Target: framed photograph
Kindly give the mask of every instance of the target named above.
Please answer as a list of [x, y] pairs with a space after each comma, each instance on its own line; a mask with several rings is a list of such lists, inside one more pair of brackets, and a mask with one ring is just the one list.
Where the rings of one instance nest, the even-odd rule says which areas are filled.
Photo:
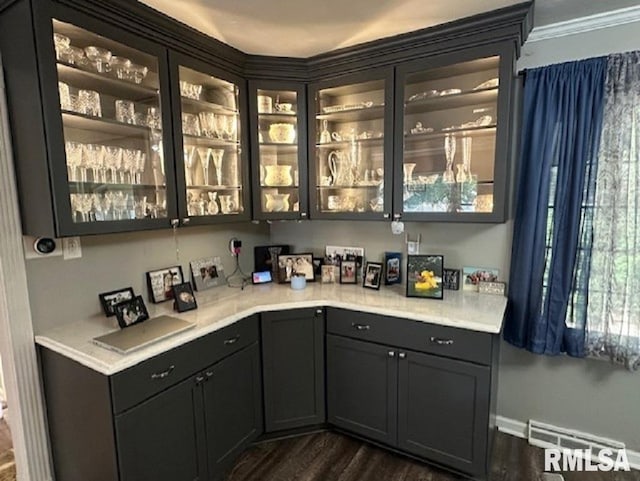
[[147, 272], [147, 280], [150, 300], [154, 303], [159, 303], [173, 299], [173, 285], [182, 284], [184, 280], [181, 266], [174, 266], [153, 271]]
[[401, 271], [402, 253], [398, 252], [385, 252], [384, 271], [385, 273], [385, 285], [391, 285], [401, 283], [402, 281]]
[[194, 260], [190, 262], [191, 275], [196, 292], [222, 285], [226, 285], [226, 279], [224, 273], [224, 269], [220, 257], [209, 257]]
[[453, 290], [459, 290], [460, 286], [460, 269], [453, 269], [445, 268], [443, 272], [443, 285], [444, 289]]
[[254, 246], [254, 271], [257, 272], [270, 271], [275, 272], [274, 265], [277, 261], [277, 257], [280, 255], [285, 255], [290, 253], [290, 245], [271, 245], [269, 246]]
[[107, 317], [115, 316], [115, 311], [114, 309], [115, 305], [125, 301], [133, 299], [135, 295], [132, 287], [128, 287], [104, 293], [99, 294], [99, 299], [104, 312]]
[[321, 265], [321, 283], [336, 283], [336, 273], [337, 267], [333, 265]]
[[506, 291], [506, 283], [502, 282], [490, 282], [480, 281], [478, 284], [478, 288], [480, 293], [484, 293], [496, 295], [504, 296]]
[[191, 310], [197, 309], [197, 305], [195, 297], [193, 292], [192, 287], [190, 282], [184, 282], [173, 286], [173, 291], [175, 302], [174, 306], [177, 312], [185, 312]]
[[342, 260], [356, 260], [359, 256], [360, 260], [364, 258], [364, 248], [360, 247], [329, 246], [325, 246], [325, 264], [329, 264], [339, 266]]
[[114, 310], [118, 323], [121, 328], [125, 328], [132, 325], [143, 321], [149, 319], [149, 315], [142, 296], [137, 296], [129, 300], [126, 300], [114, 306]]
[[323, 264], [323, 258], [321, 257], [314, 257], [313, 260], [314, 271], [314, 275], [317, 277], [321, 276], [322, 272], [321, 268]]
[[343, 260], [340, 264], [340, 275], [339, 280], [340, 284], [357, 284], [357, 265], [355, 260]]
[[467, 291], [478, 292], [478, 286], [479, 282], [497, 282], [499, 277], [499, 270], [494, 268], [463, 267], [463, 291]]
[[313, 254], [309, 253], [304, 253], [300, 254], [294, 254], [280, 255], [277, 257], [278, 267], [278, 283], [290, 283], [292, 275], [304, 275], [307, 282], [311, 282], [315, 281], [313, 259]]
[[436, 299], [443, 299], [443, 271], [444, 259], [442, 255], [409, 255], [407, 258], [407, 275], [406, 296]]
[[384, 264], [372, 262], [367, 262], [365, 268], [363, 279], [363, 287], [368, 288], [379, 290], [382, 281], [383, 265]]

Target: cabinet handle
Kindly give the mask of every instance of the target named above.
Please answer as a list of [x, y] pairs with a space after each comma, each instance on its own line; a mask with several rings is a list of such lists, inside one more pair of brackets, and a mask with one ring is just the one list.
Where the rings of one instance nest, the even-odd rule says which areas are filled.
[[212, 371], [208, 371], [206, 372], [205, 373], [206, 377], [208, 378], [212, 377], [214, 373]]
[[388, 354], [389, 357], [393, 357], [395, 356], [395, 352], [393, 351], [389, 351]]
[[224, 344], [227, 345], [231, 345], [236, 343], [240, 338], [240, 336], [238, 335], [234, 336], [234, 337], [224, 340]]
[[321, 309], [317, 309], [316, 311], [316, 315], [321, 315], [323, 314], [323, 310]]
[[157, 373], [153, 373], [151, 376], [152, 379], [163, 379], [170, 375], [175, 368], [175, 367], [176, 366], [172, 365], [164, 371]]
[[196, 380], [196, 384], [200, 384], [201, 383], [205, 380], [204, 376], [200, 375], [199, 375], [194, 379]]
[[391, 216], [391, 214], [389, 213], [384, 213], [383, 217], [386, 219], [389, 219]]
[[406, 357], [406, 353], [402, 352], [399, 353], [399, 358], [401, 359], [405, 359]]
[[368, 330], [370, 329], [370, 326], [365, 324], [353, 323], [352, 322], [352, 327], [359, 331]]
[[305, 212], [301, 212], [300, 216], [303, 218], [306, 218], [307, 217], [307, 213]]
[[188, 218], [183, 218], [182, 220], [182, 224], [185, 225], [190, 223], [190, 218], [186, 217]]
[[430, 342], [434, 343], [438, 345], [451, 345], [455, 342], [451, 339], [441, 339], [443, 338], [430, 337]]
[[394, 220], [396, 220], [400, 219], [402, 215], [399, 213], [397, 213], [393, 215]]

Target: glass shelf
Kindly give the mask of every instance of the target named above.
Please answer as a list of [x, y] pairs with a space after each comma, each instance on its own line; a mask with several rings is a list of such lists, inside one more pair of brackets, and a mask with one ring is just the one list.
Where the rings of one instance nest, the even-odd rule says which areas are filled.
[[[145, 137], [149, 135], [151, 129], [146, 126], [130, 124], [119, 122], [113, 119], [82, 114], [70, 111], [62, 110], [62, 116], [65, 128], [77, 129], [89, 131], [93, 131], [103, 134], [109, 134], [114, 136]], [[161, 129], [152, 129], [159, 133]]]
[[324, 120], [340, 122], [359, 121], [378, 119], [384, 117], [384, 104], [380, 104], [369, 107], [359, 108], [327, 113], [318, 114], [316, 117], [317, 120]]
[[407, 100], [405, 103], [405, 113], [417, 113], [425, 111], [433, 111], [456, 108], [466, 106], [470, 106], [496, 102], [498, 93], [498, 88], [490, 88], [488, 89], [466, 91], [458, 94], [454, 94], [443, 96], [435, 96], [413, 101]]

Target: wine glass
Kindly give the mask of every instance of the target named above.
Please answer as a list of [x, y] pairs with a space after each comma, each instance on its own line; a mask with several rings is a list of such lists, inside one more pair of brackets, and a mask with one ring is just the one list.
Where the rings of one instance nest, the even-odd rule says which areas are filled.
[[455, 183], [455, 178], [453, 170], [453, 164], [455, 156], [456, 150], [456, 137], [452, 134], [446, 134], [445, 139], [444, 145], [445, 149], [446, 169], [443, 174], [443, 182], [448, 183]]
[[83, 149], [83, 154], [86, 158], [85, 162], [87, 167], [92, 170], [92, 181], [97, 183], [101, 181], [98, 174], [103, 168], [104, 164], [104, 151], [101, 145], [97, 144], [84, 144]]
[[211, 149], [211, 153], [216, 174], [217, 185], [222, 185], [222, 162], [224, 154], [224, 149]]
[[462, 146], [463, 170], [465, 174], [465, 181], [471, 181], [472, 179], [470, 166], [472, 143], [472, 137], [466, 136], [462, 138]]
[[133, 184], [133, 173], [135, 169], [136, 156], [138, 151], [134, 149], [123, 149], [122, 161], [120, 173], [120, 183], [124, 185], [126, 178], [125, 176], [128, 172], [129, 176], [129, 184]]
[[90, 61], [94, 63], [95, 68], [98, 73], [105, 73], [110, 61], [112, 56], [112, 52], [106, 49], [94, 46], [87, 46], [84, 50], [86, 56]]
[[68, 176], [70, 181], [78, 181], [78, 169], [81, 163], [82, 159], [82, 154], [83, 144], [78, 142], [68, 141], [65, 144], [65, 148], [68, 168], [69, 168]]
[[184, 146], [184, 154], [185, 176], [185, 182], [187, 186], [193, 185], [192, 169], [195, 163], [195, 158], [196, 148], [193, 146]]
[[142, 176], [144, 173], [146, 165], [146, 161], [147, 155], [145, 152], [138, 150], [139, 155], [137, 156], [135, 170], [135, 176], [136, 184], [140, 185], [142, 182]]
[[211, 154], [212, 149], [205, 147], [198, 147], [197, 149], [201, 164], [204, 179], [203, 180], [203, 185], [209, 185], [209, 158]]
[[207, 211], [209, 215], [214, 215], [218, 214], [220, 209], [217, 200], [217, 192], [208, 192], [209, 202], [208, 201]]
[[236, 134], [237, 124], [235, 116], [222, 116], [226, 119], [225, 128], [225, 133], [227, 140], [232, 141], [236, 141]]

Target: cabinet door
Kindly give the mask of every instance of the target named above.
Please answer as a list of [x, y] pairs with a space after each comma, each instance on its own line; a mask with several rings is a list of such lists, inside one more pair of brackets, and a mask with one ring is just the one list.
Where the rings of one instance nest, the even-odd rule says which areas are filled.
[[309, 150], [310, 154], [309, 187], [311, 214], [313, 218], [374, 220], [390, 218], [392, 184], [393, 130], [393, 69], [389, 68], [339, 78], [309, 85]]
[[174, 86], [172, 100], [175, 130], [174, 141], [177, 170], [177, 188], [180, 217], [182, 225], [197, 225], [250, 219], [248, 160], [246, 116], [240, 114], [247, 111], [245, 81], [241, 78], [192, 58], [170, 51], [171, 79]]
[[287, 82], [263, 81], [249, 81], [249, 111], [252, 148], [253, 198], [253, 219], [306, 219], [308, 215], [307, 184], [307, 156], [306, 97], [304, 84]]
[[[56, 220], [56, 234], [61, 236], [103, 233], [165, 227], [170, 226], [169, 218], [176, 214], [174, 169], [171, 145], [171, 128], [168, 69], [165, 48], [60, 6], [55, 9], [53, 19], [45, 13], [51, 4], [42, 1], [38, 32], [41, 60], [43, 100], [50, 169], [53, 209]], [[43, 209], [42, 203], [50, 199], [34, 199], [30, 208]], [[38, 175], [28, 172], [20, 175]]]
[[141, 404], [115, 417], [115, 426], [120, 475], [120, 481], [200, 481], [205, 479], [206, 466], [202, 449], [204, 445], [204, 433], [201, 428], [201, 390], [196, 385], [195, 379], [190, 378]]
[[258, 343], [254, 344], [226, 358], [205, 371], [206, 380], [203, 385], [204, 412], [207, 443], [207, 454], [209, 473], [209, 479], [218, 479], [226, 469], [252, 440], [262, 433], [263, 428], [262, 407], [262, 396], [259, 348]]
[[489, 367], [403, 350], [399, 355], [398, 432], [398, 447], [405, 451], [467, 473], [476, 475], [484, 473], [487, 453], [487, 435], [489, 416], [490, 371]]
[[394, 215], [409, 221], [435, 220], [465, 222], [501, 222], [505, 221], [510, 143], [510, 105], [514, 64], [512, 48], [502, 43], [491, 46], [466, 50], [456, 55], [439, 56], [402, 65], [397, 68], [396, 95], [396, 128], [394, 179]]
[[325, 422], [324, 373], [324, 317], [322, 309], [306, 309], [262, 314], [262, 346], [265, 416], [265, 427], [267, 432], [302, 427]]
[[390, 445], [396, 445], [397, 381], [397, 353], [393, 348], [331, 335], [327, 335], [327, 400], [328, 422], [336, 426], [377, 441]]

